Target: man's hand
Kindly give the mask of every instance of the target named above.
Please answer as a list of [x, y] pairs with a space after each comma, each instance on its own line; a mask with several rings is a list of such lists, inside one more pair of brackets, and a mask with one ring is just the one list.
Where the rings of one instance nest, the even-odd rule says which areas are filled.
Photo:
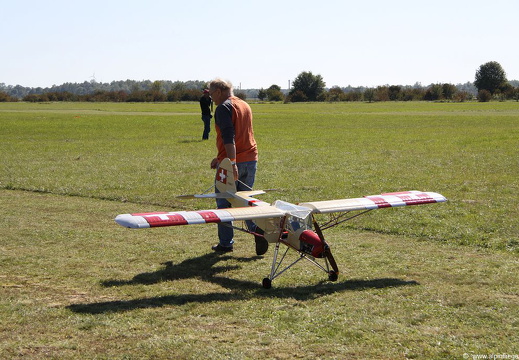
[[237, 181], [239, 178], [239, 174], [237, 165], [236, 162], [233, 166], [234, 179]]
[[211, 161], [211, 169], [217, 169], [219, 165], [218, 160], [219, 159], [215, 158]]

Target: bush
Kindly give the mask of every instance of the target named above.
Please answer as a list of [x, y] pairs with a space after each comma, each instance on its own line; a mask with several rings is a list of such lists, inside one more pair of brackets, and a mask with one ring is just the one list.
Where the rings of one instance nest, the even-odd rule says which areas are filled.
[[241, 91], [237, 91], [239, 92], [235, 93], [235, 96], [245, 101], [247, 97], [246, 93]]
[[278, 89], [270, 87], [266, 92], [267, 98], [270, 101], [283, 101], [284, 99], [284, 95], [278, 87]]
[[48, 98], [44, 95], [32, 94], [31, 94], [24, 96], [22, 100], [26, 102], [44, 102], [48, 101]]
[[405, 101], [419, 101], [424, 99], [425, 95], [425, 90], [421, 88], [415, 88], [407, 87], [402, 90], [402, 100]]
[[479, 102], [488, 102], [492, 99], [492, 95], [489, 90], [483, 89], [478, 92], [477, 98]]
[[424, 100], [429, 101], [435, 101], [442, 100], [443, 98], [443, 86], [440, 84], [432, 84], [427, 89], [424, 96]]
[[304, 92], [300, 90], [296, 90], [296, 91], [292, 93], [289, 97], [289, 99], [287, 98], [288, 101], [295, 102], [304, 102], [308, 101], [308, 98]]
[[375, 90], [375, 100], [378, 101], [388, 101], [390, 100], [389, 95], [389, 87], [387, 86], [378, 86]]
[[17, 98], [13, 97], [12, 97], [8, 94], [5, 92], [1, 92], [0, 90], [0, 102], [17, 102], [18, 100]]
[[512, 98], [513, 99], [519, 102], [519, 87], [518, 87], [516, 88], [515, 88], [513, 93]]
[[459, 91], [455, 93], [453, 97], [453, 100], [457, 102], [463, 102], [472, 98], [472, 95], [469, 93], [465, 91]]

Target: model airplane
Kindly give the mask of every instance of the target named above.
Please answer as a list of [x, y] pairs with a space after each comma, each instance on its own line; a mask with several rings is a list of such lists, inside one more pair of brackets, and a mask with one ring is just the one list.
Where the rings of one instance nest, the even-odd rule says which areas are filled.
[[[272, 205], [252, 197], [266, 192], [261, 190], [237, 191], [231, 163], [229, 159], [225, 159], [220, 163], [215, 182], [216, 193], [179, 196], [183, 198], [227, 198], [233, 208], [195, 211], [161, 212], [125, 214], [118, 215], [114, 220], [122, 226], [130, 228], [144, 228], [211, 223], [223, 223], [236, 229], [264, 238], [270, 243], [275, 243], [274, 254], [270, 274], [263, 279], [263, 288], [270, 288], [273, 280], [301, 260], [306, 259], [328, 274], [329, 281], [337, 281], [339, 271], [330, 249], [324, 238], [322, 230], [326, 229], [375, 209], [444, 202], [446, 198], [438, 193], [430, 192], [408, 191], [369, 196], [359, 198], [302, 203], [297, 205], [277, 200]], [[297, 251], [299, 256], [296, 260], [282, 268], [282, 263], [289, 249]], [[251, 219], [257, 227], [254, 232], [244, 226], [238, 227], [231, 222]], [[326, 213], [336, 214], [325, 224], [319, 225], [313, 215]], [[278, 261], [281, 244], [286, 245], [287, 249]], [[358, 213], [350, 215], [354, 211]]]

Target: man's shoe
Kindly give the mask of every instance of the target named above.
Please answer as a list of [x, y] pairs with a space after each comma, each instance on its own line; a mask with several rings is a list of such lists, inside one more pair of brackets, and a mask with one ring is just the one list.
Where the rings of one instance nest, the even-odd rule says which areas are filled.
[[212, 245], [212, 250], [219, 253], [225, 253], [234, 251], [232, 246], [228, 247], [218, 244], [213, 246]]
[[268, 248], [268, 243], [266, 239], [264, 237], [255, 235], [256, 253], [258, 255], [263, 255], [267, 252]]

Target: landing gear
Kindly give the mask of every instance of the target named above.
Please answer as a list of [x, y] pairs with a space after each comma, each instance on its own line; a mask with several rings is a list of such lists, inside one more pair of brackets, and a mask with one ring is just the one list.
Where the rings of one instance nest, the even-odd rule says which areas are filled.
[[[301, 260], [307, 260], [327, 274], [328, 280], [334, 282], [338, 280], [339, 271], [336, 263], [329, 246], [326, 242], [320, 227], [314, 217], [308, 218], [309, 210], [305, 208], [299, 208], [295, 205], [288, 204], [292, 210], [303, 212], [301, 217], [296, 214], [291, 215], [289, 211], [281, 220], [279, 226], [280, 232], [275, 246], [270, 274], [262, 280], [262, 285], [264, 289], [271, 289], [274, 280]], [[292, 260], [285, 259], [289, 249], [295, 250], [299, 256]], [[265, 240], [263, 236], [263, 231], [256, 233], [252, 233], [256, 238], [261, 237]], [[286, 251], [280, 253], [280, 244], [287, 245]], [[283, 260], [287, 260], [285, 264]]]
[[317, 259], [308, 254], [298, 250], [294, 249], [299, 253], [299, 257], [287, 265], [281, 266], [290, 248], [289, 244], [283, 242], [287, 247], [283, 255], [279, 254], [281, 239], [276, 245], [274, 251], [274, 255], [271, 270], [269, 277], [265, 277], [262, 282], [263, 289], [272, 289], [272, 281], [301, 260], [306, 260], [313, 264], [323, 271], [328, 275], [328, 280], [334, 282], [338, 280], [339, 271], [330, 250], [329, 246], [326, 244], [325, 250], [322, 257], [324, 264], [317, 263]]
[[263, 288], [268, 289], [270, 289], [272, 287], [272, 283], [271, 279], [267, 278], [264, 278], [262, 282], [262, 284]]

